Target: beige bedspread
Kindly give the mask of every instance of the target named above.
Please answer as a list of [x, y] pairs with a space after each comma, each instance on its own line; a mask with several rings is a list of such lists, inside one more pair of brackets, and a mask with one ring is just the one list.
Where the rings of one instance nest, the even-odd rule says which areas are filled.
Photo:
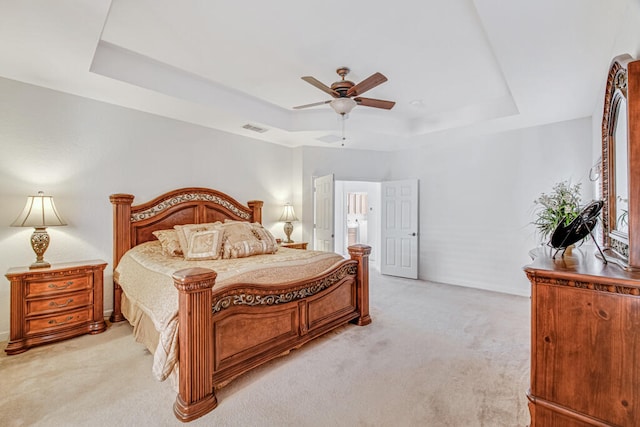
[[178, 354], [178, 292], [173, 283], [172, 274], [181, 269], [195, 267], [210, 268], [218, 273], [214, 291], [234, 283], [249, 283], [282, 285], [284, 283], [318, 275], [342, 261], [343, 257], [334, 253], [281, 248], [274, 254], [268, 254], [236, 259], [197, 261], [186, 261], [182, 258], [163, 255], [159, 241], [150, 241], [137, 246], [128, 251], [119, 262], [114, 276], [125, 293], [128, 301], [123, 306], [123, 313], [134, 327], [134, 335], [144, 313], [151, 320], [159, 334], [159, 341], [154, 353], [153, 374], [158, 380], [163, 381], [169, 376], [176, 366]]

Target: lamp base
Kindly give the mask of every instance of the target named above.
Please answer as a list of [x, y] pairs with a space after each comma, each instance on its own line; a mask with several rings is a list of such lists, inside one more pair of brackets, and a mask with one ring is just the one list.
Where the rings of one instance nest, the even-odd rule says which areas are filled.
[[33, 269], [46, 268], [50, 267], [52, 265], [48, 262], [43, 260], [41, 261], [37, 261], [33, 263], [29, 266], [29, 269]]
[[293, 230], [293, 226], [291, 222], [285, 222], [284, 227], [284, 231], [286, 235], [286, 240], [284, 240], [284, 243], [293, 243], [293, 242], [290, 237], [291, 234]]
[[28, 268], [33, 269], [50, 267], [50, 262], [44, 261], [43, 256], [45, 252], [49, 245], [50, 239], [45, 227], [35, 227], [35, 231], [33, 233], [31, 237], [31, 246], [37, 257], [35, 262]]

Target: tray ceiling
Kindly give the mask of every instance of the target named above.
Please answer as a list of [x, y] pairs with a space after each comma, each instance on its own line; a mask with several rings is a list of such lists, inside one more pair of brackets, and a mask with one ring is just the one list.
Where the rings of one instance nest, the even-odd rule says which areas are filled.
[[299, 78], [309, 74], [328, 85], [339, 79], [334, 70], [342, 65], [351, 68], [349, 79], [357, 83], [378, 70], [390, 80], [368, 92], [364, 96], [397, 101], [391, 111], [357, 106], [344, 123], [347, 147], [382, 150], [403, 149], [458, 134], [491, 132], [590, 116], [597, 102], [611, 56], [615, 34], [609, 30], [627, 9], [629, 1], [542, 0], [537, 2], [485, 0], [434, 1], [342, 1], [304, 2], [294, 1], [246, 2], [143, 0], [11, 2], [0, 6], [0, 76], [287, 146], [340, 146], [342, 122], [328, 105], [293, 111], [292, 106], [327, 100], [328, 96]]

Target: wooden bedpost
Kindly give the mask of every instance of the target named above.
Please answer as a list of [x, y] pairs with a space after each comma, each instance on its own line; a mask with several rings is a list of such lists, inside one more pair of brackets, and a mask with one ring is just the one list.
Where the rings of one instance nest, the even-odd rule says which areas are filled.
[[174, 407], [174, 412], [177, 418], [185, 422], [195, 419], [213, 410], [217, 405], [213, 387], [213, 343], [212, 290], [217, 274], [214, 270], [203, 268], [191, 268], [178, 271], [173, 274], [174, 284], [179, 292], [178, 324], [179, 356], [179, 390]]
[[357, 309], [360, 315], [354, 322], [358, 325], [362, 326], [370, 324], [372, 320], [369, 314], [369, 256], [371, 252], [371, 247], [367, 245], [359, 244], [358, 244], [347, 247], [352, 260], [358, 261], [357, 280], [357, 285], [356, 290], [357, 296]]
[[248, 201], [247, 205], [253, 212], [252, 214], [253, 218], [253, 222], [257, 222], [261, 224], [262, 224], [262, 213], [263, 201], [252, 200], [254, 201]]
[[[114, 194], [110, 196], [110, 200], [113, 206], [113, 231], [114, 235], [113, 252], [113, 262], [112, 267], [114, 271], [124, 253], [131, 248], [130, 222], [131, 220], [131, 206], [135, 196], [128, 194]], [[125, 320], [121, 312], [121, 298], [122, 290], [118, 284], [114, 280], [113, 287], [113, 311], [110, 317], [110, 322], [119, 322]]]

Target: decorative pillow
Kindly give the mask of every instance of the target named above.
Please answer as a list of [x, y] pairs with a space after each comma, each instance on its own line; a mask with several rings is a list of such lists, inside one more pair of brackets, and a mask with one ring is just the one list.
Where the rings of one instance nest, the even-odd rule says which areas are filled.
[[226, 237], [225, 240], [222, 258], [225, 259], [240, 258], [273, 252], [268, 252], [268, 248], [266, 243], [254, 237], [255, 239], [238, 241], [231, 243]]
[[233, 221], [224, 222], [223, 228], [225, 233], [223, 255], [223, 259], [238, 258], [264, 253], [265, 248], [263, 242], [258, 239], [252, 230], [253, 228], [251, 224], [247, 222]]
[[183, 254], [186, 254], [188, 247], [188, 237], [187, 233], [198, 231], [214, 230], [219, 228], [222, 224], [221, 222], [217, 222], [213, 223], [193, 224], [179, 225], [175, 225], [174, 228], [177, 234], [180, 246], [182, 250]]
[[224, 233], [220, 230], [191, 231], [185, 230], [188, 237], [188, 248], [184, 255], [186, 260], [206, 260], [217, 259], [220, 257]]
[[273, 253], [277, 252], [278, 248], [278, 244], [276, 239], [270, 231], [264, 228], [261, 224], [257, 223], [252, 224], [252, 231], [257, 238], [262, 241], [266, 244], [266, 253]]
[[240, 241], [249, 240], [257, 240], [257, 237], [253, 234], [252, 229], [252, 225], [247, 222], [235, 222], [225, 222], [221, 227], [225, 232], [226, 237], [232, 244]]
[[176, 230], [172, 229], [166, 230], [159, 230], [152, 233], [161, 243], [163, 253], [170, 256], [174, 256], [178, 257], [183, 256], [183, 251], [180, 244]]

